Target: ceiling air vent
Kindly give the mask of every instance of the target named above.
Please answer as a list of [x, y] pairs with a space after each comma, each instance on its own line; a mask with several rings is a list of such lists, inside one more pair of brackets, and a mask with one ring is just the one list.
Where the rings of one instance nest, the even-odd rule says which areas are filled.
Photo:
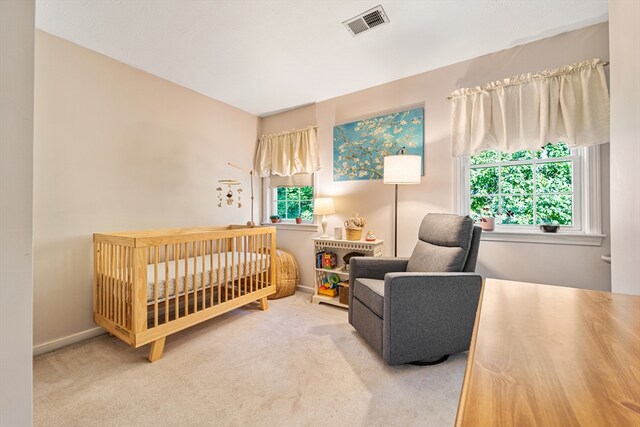
[[386, 23], [390, 22], [382, 6], [379, 5], [344, 22], [343, 23], [352, 36], [355, 36]]

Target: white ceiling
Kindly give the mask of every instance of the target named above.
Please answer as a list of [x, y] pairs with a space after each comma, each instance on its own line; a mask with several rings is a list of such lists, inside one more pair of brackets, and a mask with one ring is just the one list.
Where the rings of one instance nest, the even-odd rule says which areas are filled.
[[[521, 44], [607, 20], [607, 0], [374, 0], [370, 1], [318, 0], [36, 0], [36, 22], [38, 28], [147, 72], [260, 116], [335, 97]], [[354, 37], [340, 23], [369, 9], [382, 3], [391, 23]]]

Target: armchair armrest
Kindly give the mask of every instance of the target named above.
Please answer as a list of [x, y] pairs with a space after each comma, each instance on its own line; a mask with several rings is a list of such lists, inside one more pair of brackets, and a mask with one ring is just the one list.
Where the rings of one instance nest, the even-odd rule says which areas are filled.
[[349, 282], [352, 287], [355, 278], [366, 278], [383, 280], [385, 278], [385, 274], [393, 272], [405, 272], [409, 258], [374, 257], [351, 257], [349, 264]]
[[449, 273], [408, 273], [390, 273], [385, 276], [384, 294], [383, 341], [383, 358], [390, 364], [406, 363], [412, 361], [468, 350], [472, 333], [482, 286], [482, 277], [476, 274], [455, 272]]

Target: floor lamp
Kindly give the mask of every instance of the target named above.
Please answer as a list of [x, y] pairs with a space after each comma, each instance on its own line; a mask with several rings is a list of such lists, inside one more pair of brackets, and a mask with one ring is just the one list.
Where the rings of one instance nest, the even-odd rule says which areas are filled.
[[383, 180], [384, 184], [395, 184], [394, 217], [394, 257], [397, 257], [397, 231], [398, 217], [397, 213], [398, 201], [398, 185], [419, 184], [422, 171], [422, 157], [418, 155], [406, 155], [404, 146], [398, 153], [400, 154], [384, 157], [384, 173]]

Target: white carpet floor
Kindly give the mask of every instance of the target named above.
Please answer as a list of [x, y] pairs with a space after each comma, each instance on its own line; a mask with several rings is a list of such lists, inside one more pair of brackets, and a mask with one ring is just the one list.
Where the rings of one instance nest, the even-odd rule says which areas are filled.
[[346, 310], [333, 306], [309, 304], [309, 294], [298, 293], [292, 297], [270, 301], [270, 309], [263, 313], [255, 304], [239, 309], [169, 337], [163, 358], [152, 364], [146, 361], [148, 346], [135, 350], [116, 338], [105, 335], [34, 358], [34, 425], [39, 426], [395, 426], [453, 426], [466, 362], [466, 353], [455, 355], [441, 365], [422, 367], [406, 365], [390, 368], [373, 352], [348, 323]]

